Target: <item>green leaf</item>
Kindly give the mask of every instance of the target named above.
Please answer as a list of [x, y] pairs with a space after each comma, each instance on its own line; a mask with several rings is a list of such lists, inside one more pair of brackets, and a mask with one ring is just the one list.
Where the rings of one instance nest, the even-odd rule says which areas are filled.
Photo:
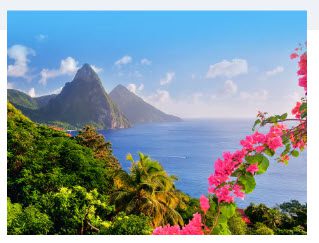
[[280, 116], [280, 120], [285, 120], [287, 118], [288, 114], [289, 113], [285, 113]]
[[289, 144], [286, 144], [285, 149], [281, 154], [282, 156], [288, 154], [291, 148], [290, 142]]
[[233, 202], [232, 204], [226, 204], [222, 206], [221, 207], [220, 212], [221, 210], [222, 215], [226, 217], [227, 219], [232, 217], [235, 214], [236, 206]]
[[264, 151], [265, 154], [272, 157], [273, 155], [274, 157], [275, 152], [272, 150], [268, 148], [267, 147]]
[[303, 118], [307, 117], [307, 112], [305, 110], [302, 114], [301, 112], [301, 118]]
[[249, 173], [246, 174], [241, 176], [238, 181], [239, 181], [240, 184], [243, 185], [245, 192], [245, 193], [249, 193], [253, 191], [256, 185], [255, 178]]
[[299, 110], [302, 114], [302, 112], [307, 110], [307, 103], [305, 102], [306, 103], [302, 103], [300, 106]]
[[254, 131], [256, 126], [261, 123], [260, 119], [257, 119], [254, 124], [252, 130]]
[[239, 168], [234, 171], [231, 175], [233, 177], [237, 177], [243, 173], [243, 168], [241, 165]]
[[257, 174], [262, 174], [266, 172], [269, 166], [269, 161], [267, 157], [263, 156], [262, 160], [258, 163], [258, 169]]
[[258, 163], [258, 170], [257, 174], [261, 174], [265, 173], [269, 166], [269, 161], [267, 157], [261, 154], [256, 154], [251, 156], [247, 156], [245, 157], [246, 161], [250, 164], [253, 164]]
[[250, 164], [260, 163], [264, 158], [267, 158], [264, 155], [260, 154], [254, 154], [256, 155], [247, 156], [246, 155], [245, 160]]
[[299, 156], [299, 152], [297, 150], [293, 150], [291, 153], [292, 156], [294, 157], [298, 157]]
[[278, 119], [277, 117], [273, 116], [271, 118], [270, 116], [267, 120], [272, 123], [277, 123]]

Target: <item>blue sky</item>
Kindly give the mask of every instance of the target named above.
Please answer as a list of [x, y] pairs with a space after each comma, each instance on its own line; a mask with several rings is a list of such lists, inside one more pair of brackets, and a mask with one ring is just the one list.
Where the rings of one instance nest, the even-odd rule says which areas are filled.
[[85, 63], [89, 63], [97, 70], [108, 93], [118, 84], [124, 85], [150, 103], [166, 112], [185, 117], [253, 117], [258, 109], [275, 113], [290, 110], [295, 100], [303, 94], [302, 89], [297, 87], [296, 62], [289, 60], [289, 55], [298, 44], [306, 42], [306, 12], [302, 11], [212, 11], [158, 12], [154, 11], [142, 12], [123, 11], [119, 12], [12, 12], [8, 13], [8, 87], [18, 89], [35, 96], [59, 92], [66, 82], [71, 81], [77, 69]]

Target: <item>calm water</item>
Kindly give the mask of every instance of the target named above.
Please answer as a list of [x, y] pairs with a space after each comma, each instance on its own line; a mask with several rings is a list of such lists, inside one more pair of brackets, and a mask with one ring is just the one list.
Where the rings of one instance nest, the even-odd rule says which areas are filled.
[[[125, 129], [109, 131], [101, 131], [107, 140], [111, 141], [114, 153], [120, 161], [124, 169], [128, 170], [131, 163], [125, 160], [126, 154], [130, 152], [136, 160], [138, 157], [137, 152], [140, 151], [161, 162], [165, 169], [170, 174], [176, 175], [179, 179], [176, 183], [176, 187], [192, 196], [198, 197], [202, 194], [206, 194], [208, 184], [207, 179], [213, 171], [213, 163], [226, 150], [233, 151], [239, 148], [239, 141], [247, 135], [251, 133], [251, 128], [252, 120], [223, 120], [215, 119], [213, 120], [187, 120], [182, 122], [155, 124], [139, 125], [129, 129]], [[272, 161], [266, 174], [256, 176], [257, 185], [255, 191], [248, 195], [244, 201], [238, 199], [237, 203], [241, 206], [245, 206], [252, 202], [261, 202], [271, 206], [292, 199], [296, 199], [302, 202], [306, 202], [306, 153], [302, 153], [300, 157], [291, 159], [288, 166]]]

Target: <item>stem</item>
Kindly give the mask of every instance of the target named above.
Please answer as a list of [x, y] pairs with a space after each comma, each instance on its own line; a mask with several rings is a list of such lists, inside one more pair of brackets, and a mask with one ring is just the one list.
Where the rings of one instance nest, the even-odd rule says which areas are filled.
[[219, 203], [217, 207], [217, 212], [216, 217], [214, 221], [213, 225], [209, 233], [209, 234], [213, 234], [212, 233], [214, 229], [217, 225], [220, 214], [220, 208]]

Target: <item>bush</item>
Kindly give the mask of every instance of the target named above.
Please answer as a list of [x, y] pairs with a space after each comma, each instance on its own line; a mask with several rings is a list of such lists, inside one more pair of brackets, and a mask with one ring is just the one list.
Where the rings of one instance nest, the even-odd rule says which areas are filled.
[[235, 215], [228, 220], [228, 224], [229, 230], [230, 230], [232, 235], [245, 235], [247, 232], [247, 226], [245, 222], [243, 221], [242, 216], [241, 214], [237, 212]]
[[151, 226], [151, 223], [149, 218], [143, 215], [126, 215], [123, 213], [121, 213], [117, 216], [116, 216], [110, 226], [100, 232], [101, 234], [120, 235], [149, 235], [151, 234], [153, 230]]
[[259, 222], [255, 224], [255, 228], [252, 233], [252, 234], [257, 235], [274, 235], [274, 231], [262, 223], [259, 223]]
[[33, 206], [29, 206], [22, 210], [22, 205], [17, 203], [12, 204], [10, 199], [8, 197], [7, 204], [8, 215], [7, 222], [7, 232], [9, 235], [14, 234], [14, 235], [21, 234], [26, 235], [47, 234], [51, 229], [53, 225], [48, 215], [40, 212], [37, 208]]

